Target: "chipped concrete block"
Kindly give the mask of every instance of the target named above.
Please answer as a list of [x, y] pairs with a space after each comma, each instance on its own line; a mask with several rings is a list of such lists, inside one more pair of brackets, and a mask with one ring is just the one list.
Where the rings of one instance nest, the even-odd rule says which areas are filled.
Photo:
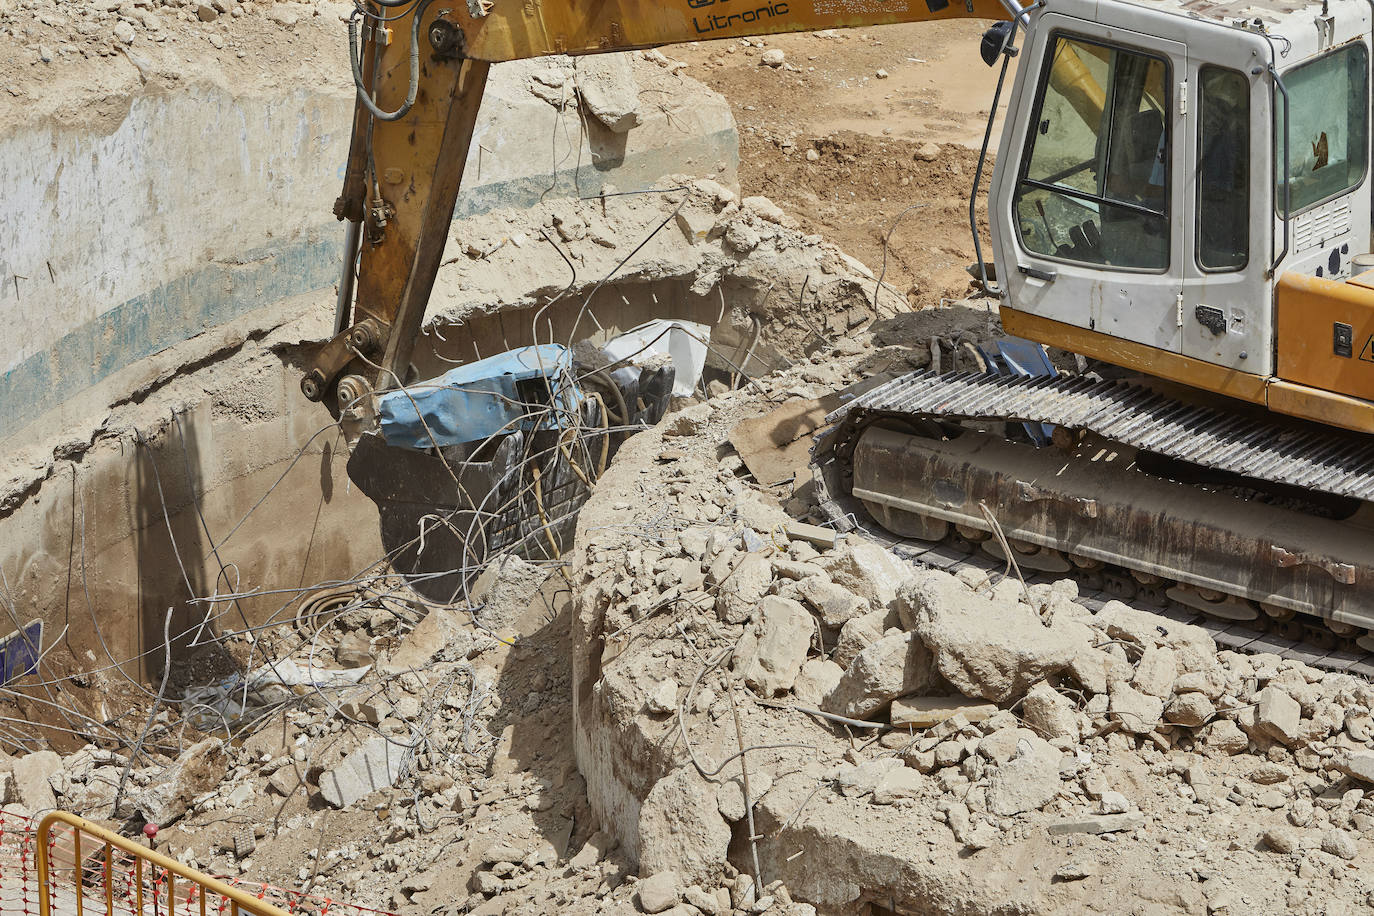
[[932, 653], [940, 674], [964, 695], [1003, 703], [1023, 694], [1033, 684], [1069, 667], [1076, 655], [1091, 647], [1092, 629], [1071, 619], [1047, 627], [1032, 608], [1018, 602], [985, 597], [959, 586], [963, 594], [946, 583], [940, 585], [940, 577], [953, 580], [948, 574], [930, 571], [920, 581], [904, 587], [902, 599], [921, 639]]
[[1047, 683], [1041, 682], [1031, 689], [1025, 696], [1022, 709], [1025, 719], [1039, 734], [1048, 739], [1067, 738], [1077, 741], [1080, 735], [1080, 716], [1072, 701], [1058, 692]]
[[[832, 581], [868, 602], [873, 609], [887, 609], [893, 606], [899, 589], [914, 573], [914, 568], [891, 552], [872, 542], [848, 539], [842, 548], [815, 561], [829, 574]], [[762, 200], [764, 198], [748, 198], [745, 203]]]
[[345, 808], [375, 791], [390, 787], [399, 778], [404, 750], [403, 746], [391, 743], [386, 737], [378, 736], [369, 739], [349, 755], [335, 768], [325, 773], [320, 779], [321, 796], [335, 808]]
[[833, 582], [826, 575], [816, 575], [799, 581], [797, 587], [798, 597], [820, 615], [823, 623], [831, 629], [841, 628], [847, 622], [870, 611], [869, 603], [844, 586]]
[[747, 684], [754, 687], [766, 696], [773, 696], [791, 689], [802, 664], [805, 660], [814, 630], [813, 620], [809, 612], [796, 601], [775, 596], [767, 596], [760, 602], [756, 630], [757, 638], [751, 655], [740, 660], [739, 669]]
[[828, 659], [816, 658], [803, 663], [792, 688], [794, 696], [803, 703], [818, 707], [823, 701], [825, 696], [837, 686], [844, 673], [845, 669], [838, 664]]
[[988, 790], [988, 809], [1000, 816], [1009, 816], [1041, 808], [1058, 794], [1061, 782], [1059, 771], [1060, 752], [1040, 738], [1021, 738], [1016, 755], [998, 768], [991, 778]]
[[1119, 722], [1122, 730], [1134, 734], [1146, 735], [1158, 728], [1164, 709], [1163, 699], [1140, 692], [1124, 682], [1118, 682], [1112, 686], [1110, 691], [1109, 714], [1113, 720]]
[[822, 707], [827, 711], [853, 718], [868, 718], [898, 697], [927, 690], [934, 684], [934, 670], [929, 652], [916, 634], [899, 632], [884, 637], [858, 654], [836, 687], [825, 699]]
[[1273, 738], [1288, 744], [1296, 742], [1300, 735], [1301, 707], [1298, 701], [1278, 687], [1268, 686], [1259, 692], [1255, 712], [1255, 722], [1256, 728]]
[[61, 770], [62, 758], [53, 751], [39, 751], [14, 759], [13, 772], [16, 801], [34, 813], [56, 808], [56, 798], [49, 781], [49, 775]]
[[1179, 674], [1173, 650], [1167, 647], [1147, 646], [1138, 665], [1132, 682], [1135, 689], [1148, 695], [1166, 699], [1171, 695], [1173, 685]]
[[628, 53], [611, 53], [582, 57], [577, 62], [576, 85], [587, 111], [613, 133], [625, 134], [642, 123], [639, 103], [639, 88]]
[[720, 814], [714, 798], [714, 788], [699, 776], [691, 766], [679, 768], [656, 782], [640, 807], [638, 829], [640, 870], [650, 874], [671, 869], [677, 871], [684, 879], [695, 881], [715, 878], [724, 866], [731, 837], [730, 827]]

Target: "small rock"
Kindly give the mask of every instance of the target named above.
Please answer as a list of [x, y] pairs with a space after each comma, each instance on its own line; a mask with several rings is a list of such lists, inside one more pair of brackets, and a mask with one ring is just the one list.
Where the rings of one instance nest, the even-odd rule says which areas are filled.
[[1242, 753], [1248, 748], [1249, 738], [1234, 721], [1227, 719], [1219, 719], [1206, 727], [1204, 741], [1206, 746], [1217, 751], [1230, 755]]
[[1061, 866], [1054, 875], [1055, 879], [1065, 882], [1083, 880], [1099, 873], [1099, 866], [1094, 862], [1085, 859], [1081, 859], [1068, 862]]
[[1121, 793], [1116, 791], [1107, 791], [1102, 794], [1100, 801], [1100, 814], [1120, 814], [1129, 812], [1132, 808], [1130, 801]]
[[932, 142], [927, 142], [918, 148], [914, 155], [915, 159], [926, 162], [933, 162], [939, 159], [941, 155], [941, 150], [939, 146]]
[[1134, 734], [1146, 735], [1153, 731], [1159, 726], [1164, 707], [1163, 700], [1158, 697], [1139, 692], [1124, 682], [1118, 682], [1110, 688], [1109, 713], [1112, 719], [1120, 722], [1122, 730]]
[[821, 157], [819, 151], [813, 148], [809, 148], [805, 153], [805, 157], [808, 162], [817, 162]]
[[1290, 830], [1278, 826], [1265, 831], [1262, 838], [1265, 845], [1274, 851], [1283, 854], [1293, 853], [1298, 847], [1298, 837]]
[[652, 914], [660, 913], [679, 903], [682, 898], [681, 882], [676, 871], [663, 871], [639, 882], [637, 889], [640, 907], [644, 912]]
[[774, 48], [766, 51], [760, 56], [760, 63], [773, 68], [778, 68], [782, 66], [785, 61], [785, 53], [783, 50]]
[[201, 22], [213, 22], [218, 18], [219, 12], [212, 6], [202, 3], [197, 7], [197, 15]]
[[875, 77], [878, 79], [887, 79], [889, 76], [888, 72], [884, 69], [879, 68], [875, 73]]
[[1333, 827], [1323, 833], [1321, 840], [1321, 850], [1345, 860], [1352, 860], [1356, 858], [1358, 851], [1355, 841], [1347, 831]]
[[1256, 727], [1270, 736], [1287, 744], [1295, 743], [1300, 735], [1301, 707], [1298, 702], [1280, 688], [1270, 685], [1259, 692], [1255, 715]]
[[482, 854], [481, 864], [488, 867], [501, 864], [514, 864], [522, 862], [526, 854], [524, 850], [508, 842], [498, 841], [487, 847]]
[[294, 12], [285, 8], [286, 4], [278, 4], [272, 6], [266, 14], [267, 18], [273, 22], [285, 28], [293, 28], [299, 21], [299, 16]]
[[720, 902], [715, 895], [707, 892], [699, 886], [693, 885], [684, 892], [683, 898], [686, 903], [694, 907], [706, 916], [721, 916]]
[[678, 682], [672, 678], [666, 678], [656, 684], [647, 697], [645, 703], [645, 708], [650, 714], [659, 715], [666, 715], [674, 712], [677, 707]]
[[1248, 775], [1250, 781], [1262, 785], [1271, 785], [1287, 781], [1292, 774], [1286, 766], [1269, 761], [1261, 761]]
[[126, 45], [131, 44], [136, 36], [136, 34], [131, 24], [123, 20], [119, 20], [113, 27], [113, 34], [116, 40]]
[[1183, 693], [1173, 697], [1165, 708], [1163, 717], [1170, 723], [1194, 728], [1203, 726], [1215, 712], [1214, 704], [1202, 693]]

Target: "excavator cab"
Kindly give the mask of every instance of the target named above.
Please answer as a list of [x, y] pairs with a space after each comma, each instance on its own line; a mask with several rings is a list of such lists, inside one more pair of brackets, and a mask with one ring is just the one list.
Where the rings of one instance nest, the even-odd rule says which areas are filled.
[[1370, 7], [1365, 3], [1335, 0], [1302, 11], [1278, 4], [1084, 3], [1068, 0], [1031, 13], [990, 194], [995, 253], [1004, 279], [1003, 323], [1009, 332], [1132, 370], [1327, 424], [1374, 432], [1374, 372], [1358, 373], [1358, 350], [1374, 336], [1374, 277], [1352, 277], [1352, 263], [1370, 250], [1369, 118]]

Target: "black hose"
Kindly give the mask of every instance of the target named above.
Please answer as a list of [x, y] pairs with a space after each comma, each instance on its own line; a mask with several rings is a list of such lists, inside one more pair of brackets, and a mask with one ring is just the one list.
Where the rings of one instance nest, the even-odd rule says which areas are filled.
[[[389, 122], [401, 119], [412, 109], [418, 93], [419, 71], [419, 31], [422, 17], [433, 0], [419, 0], [413, 14], [409, 60], [410, 68], [408, 93], [405, 103], [394, 112], [385, 112], [375, 104], [363, 82], [359, 50], [358, 12], [349, 18], [350, 62], [358, 98], [376, 119]], [[381, 3], [385, 6], [395, 6], [401, 3]]]

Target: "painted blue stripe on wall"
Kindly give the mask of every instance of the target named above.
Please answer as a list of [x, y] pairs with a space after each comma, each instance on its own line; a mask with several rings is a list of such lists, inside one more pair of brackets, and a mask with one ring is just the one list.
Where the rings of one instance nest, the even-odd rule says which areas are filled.
[[[96, 384], [129, 365], [261, 307], [297, 295], [328, 288], [337, 280], [343, 229], [329, 225], [310, 232], [311, 237], [245, 253], [235, 264], [217, 263], [182, 276], [119, 305], [61, 338], [53, 347], [30, 358], [0, 376], [0, 440], [4, 440], [70, 396]], [[623, 189], [648, 186], [666, 174], [682, 171], [686, 154], [696, 161], [723, 162], [732, 170], [738, 166], [738, 136], [730, 129], [685, 145], [647, 151], [624, 161], [605, 161], [559, 172], [555, 183], [546, 174], [475, 187], [461, 194], [455, 210], [455, 221], [503, 207], [529, 207], [548, 197], [593, 196], [612, 177]]]

